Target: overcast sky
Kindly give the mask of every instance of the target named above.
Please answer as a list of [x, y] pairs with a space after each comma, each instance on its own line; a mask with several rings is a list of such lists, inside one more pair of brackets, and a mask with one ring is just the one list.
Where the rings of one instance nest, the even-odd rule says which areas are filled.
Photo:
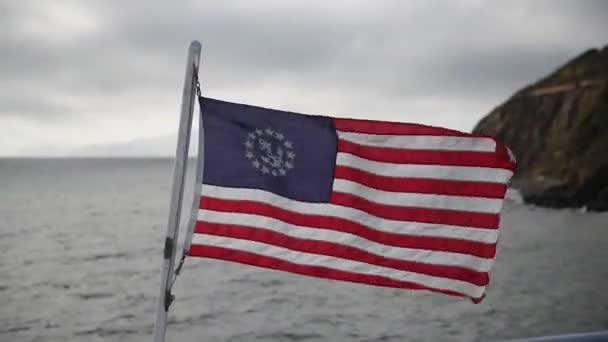
[[0, 0], [0, 156], [59, 155], [102, 149], [110, 154], [137, 143], [168, 151], [173, 148], [188, 44], [193, 38], [202, 41], [203, 51], [200, 74], [205, 95], [226, 100], [314, 114], [424, 123], [469, 131], [479, 119], [519, 88], [543, 76], [582, 51], [608, 43], [608, 1], [348, 1], [103, 1], [20, 1]]

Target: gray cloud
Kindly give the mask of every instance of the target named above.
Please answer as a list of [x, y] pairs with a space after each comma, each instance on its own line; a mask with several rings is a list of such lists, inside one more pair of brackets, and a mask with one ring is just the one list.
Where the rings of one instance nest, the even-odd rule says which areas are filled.
[[[72, 148], [165, 135], [174, 131], [187, 45], [192, 38], [203, 42], [201, 77], [206, 95], [309, 112], [357, 116], [378, 114], [385, 119], [404, 119], [468, 129], [488, 110], [520, 87], [533, 81], [587, 48], [604, 45], [608, 26], [603, 20], [608, 8], [606, 1], [514, 1], [501, 3], [432, 1], [409, 2], [395, 1], [315, 1], [291, 2], [277, 1], [217, 2], [207, 3], [191, 0], [174, 4], [158, 1], [102, 1], [5, 2], [0, 9], [0, 19], [4, 28], [0, 33], [3, 61], [0, 65], [2, 80], [0, 99], [0, 131], [4, 119], [14, 128], [26, 119], [22, 133], [35, 151], [36, 134], [49, 118], [61, 119], [68, 125], [44, 138], [44, 145], [65, 143], [67, 134]], [[10, 149], [0, 146], [0, 154], [19, 154], [12, 143]], [[396, 113], [414, 113], [406, 117]]]
[[74, 109], [67, 105], [55, 102], [50, 99], [42, 97], [37, 99], [36, 93], [31, 90], [28, 92], [31, 97], [28, 101], [24, 101], [21, 94], [11, 97], [6, 96], [0, 97], [0, 106], [4, 114], [18, 116], [28, 119], [33, 119], [52, 120], [61, 117], [71, 116], [76, 114]]

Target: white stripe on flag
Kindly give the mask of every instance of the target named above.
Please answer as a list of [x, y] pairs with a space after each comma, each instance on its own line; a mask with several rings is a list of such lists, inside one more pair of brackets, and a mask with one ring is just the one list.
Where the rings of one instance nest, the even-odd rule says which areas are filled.
[[483, 152], [494, 152], [496, 148], [496, 143], [492, 138], [476, 137], [442, 136], [408, 135], [379, 135], [338, 131], [338, 138], [361, 145], [388, 148], [400, 148], [426, 150], [470, 151]]
[[462, 293], [471, 297], [476, 298], [481, 297], [486, 286], [479, 286], [463, 281], [398, 270], [381, 266], [373, 265], [357, 261], [316, 254], [300, 252], [276, 246], [253, 241], [247, 240], [203, 234], [194, 234], [193, 239], [193, 245], [207, 245], [244, 251], [261, 255], [280, 259], [297, 264], [315, 266], [322, 266], [349, 272], [387, 277], [395, 280], [411, 282], [434, 288], [446, 289]]
[[488, 272], [494, 260], [466, 254], [399, 247], [386, 245], [368, 240], [353, 234], [338, 231], [300, 226], [291, 224], [269, 217], [251, 214], [221, 212], [201, 209], [198, 215], [198, 221], [222, 224], [229, 224], [261, 228], [288, 235], [295, 238], [316, 240], [336, 243], [360, 249], [380, 256], [416, 262], [450, 266], [459, 266], [482, 272]]
[[504, 184], [512, 177], [512, 171], [506, 169], [471, 166], [455, 166], [435, 165], [413, 164], [400, 164], [381, 162], [369, 160], [344, 152], [337, 153], [336, 165], [346, 166], [382, 176], [399, 177], [408, 177], [432, 179], [472, 181], [492, 182]]
[[354, 195], [376, 203], [387, 205], [407, 207], [418, 207], [436, 209], [443, 209], [478, 212], [489, 213], [499, 213], [502, 207], [503, 199], [464, 196], [412, 193], [386, 191], [370, 188], [364, 185], [345, 179], [334, 179], [333, 190]]
[[453, 238], [488, 243], [496, 243], [498, 235], [497, 229], [471, 228], [467, 227], [437, 224], [391, 220], [377, 217], [357, 209], [326, 203], [315, 203], [303, 202], [289, 199], [264, 190], [257, 189], [233, 188], [203, 184], [201, 195], [228, 200], [248, 200], [267, 204], [287, 210], [303, 214], [336, 217], [358, 223], [370, 228], [390, 233], [425, 236]]

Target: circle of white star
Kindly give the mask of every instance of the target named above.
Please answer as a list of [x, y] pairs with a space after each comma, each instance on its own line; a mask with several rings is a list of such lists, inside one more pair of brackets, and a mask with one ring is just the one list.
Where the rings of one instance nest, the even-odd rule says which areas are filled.
[[294, 163], [296, 156], [293, 146], [293, 142], [287, 139], [284, 134], [269, 127], [265, 129], [256, 129], [248, 133], [246, 141], [244, 142], [245, 150], [245, 156], [248, 160], [253, 168], [257, 170], [263, 175], [268, 175], [274, 177], [286, 176], [289, 170], [295, 167]]

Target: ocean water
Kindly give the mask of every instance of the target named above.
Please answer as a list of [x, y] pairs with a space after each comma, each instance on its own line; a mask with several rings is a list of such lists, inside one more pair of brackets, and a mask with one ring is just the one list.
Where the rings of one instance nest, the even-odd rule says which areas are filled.
[[[608, 328], [608, 215], [574, 210], [550, 210], [522, 205], [514, 195], [506, 202], [500, 230], [499, 248], [486, 299], [479, 304], [439, 294], [383, 288], [311, 278], [213, 260], [189, 259], [174, 288], [176, 299], [171, 309], [167, 341], [489, 341], [531, 336], [600, 330]], [[171, 180], [172, 162], [168, 159], [76, 159], [32, 160], [0, 159], [0, 341], [151, 341]], [[191, 191], [187, 194], [186, 207], [190, 205]]]

